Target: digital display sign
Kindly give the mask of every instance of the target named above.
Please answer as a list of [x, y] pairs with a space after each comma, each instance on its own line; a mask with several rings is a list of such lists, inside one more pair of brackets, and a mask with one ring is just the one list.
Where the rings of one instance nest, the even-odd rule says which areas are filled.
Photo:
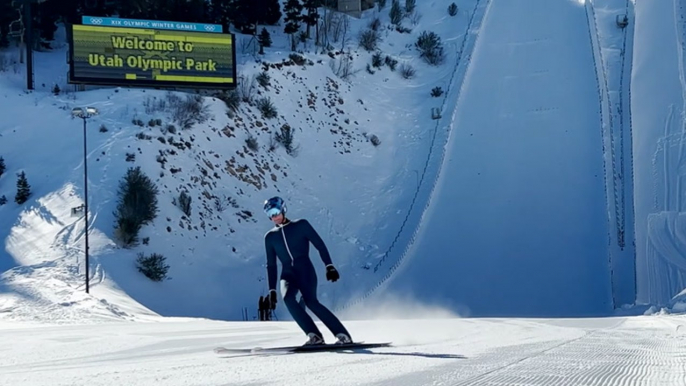
[[[69, 28], [70, 60], [69, 83], [145, 86], [163, 86], [231, 89], [235, 88], [236, 78], [234, 35], [226, 33], [205, 32], [151, 28], [118, 27], [98, 25], [73, 25]], [[170, 22], [159, 22], [159, 26], [168, 25], [186, 25], [181, 23], [165, 24]]]

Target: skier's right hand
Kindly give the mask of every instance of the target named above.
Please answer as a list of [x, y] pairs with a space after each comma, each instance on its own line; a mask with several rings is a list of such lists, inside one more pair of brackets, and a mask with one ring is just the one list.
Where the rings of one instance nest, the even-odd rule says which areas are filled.
[[276, 308], [277, 300], [277, 295], [276, 290], [272, 289], [269, 293], [269, 305], [271, 310], [273, 310]]
[[339, 273], [333, 265], [330, 265], [326, 266], [326, 279], [332, 282], [336, 282], [340, 277]]

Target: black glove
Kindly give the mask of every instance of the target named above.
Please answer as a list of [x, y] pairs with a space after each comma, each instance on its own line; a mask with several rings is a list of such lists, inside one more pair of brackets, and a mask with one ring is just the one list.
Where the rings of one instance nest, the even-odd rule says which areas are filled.
[[270, 290], [269, 297], [269, 309], [273, 310], [276, 308], [277, 300], [277, 295], [276, 290]]
[[339, 273], [333, 265], [328, 265], [326, 268], [326, 279], [332, 282], [336, 282], [340, 277]]

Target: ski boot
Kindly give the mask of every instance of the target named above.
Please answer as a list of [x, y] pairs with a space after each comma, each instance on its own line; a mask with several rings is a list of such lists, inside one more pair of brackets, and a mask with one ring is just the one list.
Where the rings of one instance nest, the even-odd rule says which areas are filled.
[[353, 343], [351, 339], [347, 334], [341, 333], [339, 334], [337, 334], [336, 337], [337, 339], [336, 344], [349, 344]]
[[315, 333], [308, 333], [308, 338], [310, 339], [306, 342], [305, 342], [304, 346], [315, 345], [320, 345], [325, 344], [325, 342], [322, 337]]

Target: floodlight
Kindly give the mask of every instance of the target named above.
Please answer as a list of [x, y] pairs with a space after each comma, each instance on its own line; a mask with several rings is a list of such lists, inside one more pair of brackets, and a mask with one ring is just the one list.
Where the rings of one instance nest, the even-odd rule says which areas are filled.
[[98, 115], [99, 113], [98, 109], [94, 107], [88, 107], [84, 108], [80, 107], [77, 107], [72, 109], [72, 115], [76, 117], [83, 118], [90, 118], [91, 116]]

